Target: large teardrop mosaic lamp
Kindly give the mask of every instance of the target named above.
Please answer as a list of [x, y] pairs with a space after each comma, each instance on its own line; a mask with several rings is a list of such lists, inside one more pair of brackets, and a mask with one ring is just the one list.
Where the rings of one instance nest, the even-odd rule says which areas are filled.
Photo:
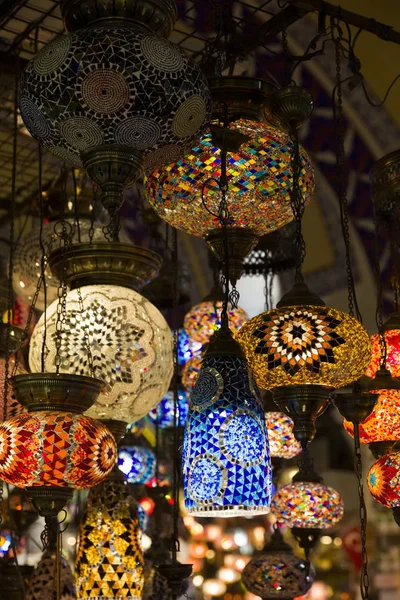
[[307, 442], [314, 438], [315, 432], [315, 419], [325, 410], [333, 390], [351, 383], [362, 376], [370, 361], [371, 351], [368, 333], [356, 319], [341, 311], [329, 307], [303, 283], [297, 283], [279, 302], [276, 309], [262, 313], [245, 323], [238, 333], [238, 339], [244, 350], [257, 384], [262, 389], [272, 390], [274, 399], [280, 410], [292, 418], [294, 422], [293, 433], [298, 441]]
[[269, 512], [271, 496], [272, 474], [267, 432], [263, 409], [257, 391], [253, 386], [246, 362], [239, 346], [228, 331], [228, 350], [224, 339], [220, 347], [221, 329], [209, 344], [197, 381], [190, 399], [189, 412], [184, 439], [183, 454], [183, 463], [185, 506], [188, 513], [201, 517], [217, 516], [222, 517], [247, 516]]
[[[288, 134], [265, 121], [265, 106], [270, 102], [271, 88], [265, 81], [244, 77], [223, 77], [210, 80], [211, 92], [214, 101], [213, 118], [225, 122], [227, 110], [229, 123], [227, 138], [231, 138], [227, 159], [228, 192], [227, 196], [229, 217], [228, 238], [231, 262], [231, 278], [235, 281], [240, 275], [240, 262], [255, 246], [259, 237], [277, 229], [294, 219], [290, 203], [291, 177], [290, 159], [292, 144]], [[190, 234], [205, 238], [213, 252], [220, 258], [224, 256], [219, 209], [221, 195], [217, 183], [221, 176], [221, 149], [228, 141], [216, 139], [216, 129], [210, 128], [185, 156], [163, 168], [146, 173], [145, 188], [147, 198], [159, 216], [173, 226]], [[303, 198], [308, 202], [314, 190], [314, 175], [311, 162], [306, 152], [301, 149], [302, 164], [300, 182]]]
[[306, 594], [310, 588], [315, 577], [315, 572], [313, 567], [307, 564], [305, 560], [295, 556], [290, 545], [285, 542], [278, 528], [261, 552], [257, 553], [247, 564], [242, 573], [242, 581], [247, 590], [256, 596], [266, 600], [280, 599], [285, 600], [302, 596]]
[[3, 422], [0, 426], [0, 478], [12, 485], [25, 489], [37, 511], [45, 516], [58, 513], [71, 496], [74, 489], [87, 489], [101, 482], [113, 468], [117, 455], [116, 444], [112, 435], [104, 424], [82, 414], [94, 401], [104, 384], [99, 380], [88, 377], [50, 373], [33, 373], [15, 376], [11, 380], [17, 399], [27, 408], [27, 412]]
[[[161, 259], [157, 254], [139, 247], [122, 244], [96, 243], [69, 246], [68, 252], [56, 251], [49, 258], [53, 271], [59, 274], [65, 261], [67, 265], [67, 277], [71, 287], [66, 298], [66, 312], [61, 340], [61, 372], [75, 374], [90, 374], [89, 357], [84, 335], [88, 335], [95, 375], [106, 383], [104, 390], [87, 414], [96, 418], [119, 420], [129, 423], [135, 422], [148, 413], [161, 399], [168, 390], [173, 370], [173, 340], [170, 328], [159, 310], [136, 291], [157, 274]], [[45, 369], [50, 370], [54, 369], [56, 354], [55, 340], [57, 336], [56, 327], [58, 302], [54, 302], [46, 312], [46, 327], [49, 351], [45, 358]], [[32, 371], [39, 371], [41, 367], [41, 355], [45, 321], [43, 315], [33, 331], [30, 346], [29, 362]], [[78, 287], [82, 298], [83, 314], [81, 309]]]
[[211, 104], [206, 80], [199, 67], [177, 46], [166, 39], [173, 28], [178, 13], [174, 0], [151, 1], [137, 0], [133, 3], [95, 2], [92, 9], [73, 0], [63, 0], [61, 7], [67, 34], [48, 43], [27, 66], [21, 78], [19, 100], [21, 115], [28, 130], [50, 152], [72, 166], [85, 168], [92, 180], [101, 187], [104, 206], [117, 208], [121, 204], [123, 188], [137, 179], [143, 168], [155, 168], [178, 159], [185, 149], [190, 147], [209, 121]]

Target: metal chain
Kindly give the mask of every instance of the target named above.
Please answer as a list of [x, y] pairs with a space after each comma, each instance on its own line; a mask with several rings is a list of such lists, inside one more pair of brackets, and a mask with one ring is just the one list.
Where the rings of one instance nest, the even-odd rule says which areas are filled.
[[63, 261], [62, 274], [57, 291], [58, 303], [57, 302], [56, 333], [55, 343], [56, 349], [55, 361], [56, 371], [57, 376], [60, 372], [61, 360], [61, 352], [63, 332], [66, 319], [67, 279], [67, 262], [65, 259], [65, 255], [73, 233], [67, 233], [67, 222], [63, 217], [61, 223], [62, 229], [61, 236], [61, 241], [63, 249]]
[[338, 35], [335, 40], [336, 84], [334, 90], [332, 101], [332, 105], [334, 113], [334, 125], [336, 145], [336, 158], [337, 182], [341, 224], [345, 250], [346, 273], [348, 293], [348, 309], [351, 316], [355, 313], [358, 320], [362, 323], [362, 317], [358, 305], [352, 268], [351, 253], [348, 202], [346, 180], [346, 162], [344, 142], [345, 129], [345, 125], [343, 105], [343, 96], [341, 76], [341, 51], [342, 31], [338, 27]]
[[179, 403], [178, 395], [179, 365], [178, 359], [179, 353], [179, 332], [178, 321], [179, 317], [178, 313], [179, 297], [178, 258], [178, 245], [177, 230], [173, 228], [172, 235], [172, 248], [171, 257], [174, 268], [173, 281], [173, 338], [174, 342], [173, 363], [173, 379], [174, 413], [173, 450], [174, 459], [173, 470], [173, 496], [174, 500], [173, 513], [173, 531], [171, 539], [171, 549], [173, 562], [177, 562], [177, 555], [180, 549], [178, 525], [179, 513], [180, 472], [179, 458], [180, 456], [179, 450], [180, 446], [179, 431]]
[[362, 565], [360, 583], [360, 589], [362, 600], [369, 600], [369, 590], [368, 557], [366, 545], [367, 539], [367, 513], [364, 496], [363, 479], [363, 472], [361, 452], [359, 429], [358, 423], [354, 423], [354, 435], [355, 457], [355, 471], [357, 476], [358, 482], [359, 509], [362, 553]]
[[374, 205], [373, 206], [373, 219], [375, 236], [374, 243], [374, 256], [375, 276], [377, 292], [376, 321], [376, 325], [378, 330], [381, 362], [380, 367], [384, 369], [386, 368], [387, 351], [384, 328], [383, 313], [383, 285], [381, 276], [379, 256], [380, 258], [380, 229]]
[[297, 259], [295, 269], [295, 282], [303, 282], [302, 267], [306, 253], [306, 247], [302, 231], [302, 220], [305, 208], [305, 203], [300, 186], [301, 160], [300, 147], [297, 127], [290, 127], [290, 135], [292, 143], [292, 148], [290, 160], [292, 173], [292, 186], [290, 199], [292, 211], [296, 222], [296, 231]]
[[117, 242], [119, 239], [119, 234], [121, 230], [120, 212], [119, 208], [111, 207], [108, 209], [109, 215], [109, 221], [107, 225], [103, 227], [103, 232], [105, 237], [107, 241], [112, 242]]

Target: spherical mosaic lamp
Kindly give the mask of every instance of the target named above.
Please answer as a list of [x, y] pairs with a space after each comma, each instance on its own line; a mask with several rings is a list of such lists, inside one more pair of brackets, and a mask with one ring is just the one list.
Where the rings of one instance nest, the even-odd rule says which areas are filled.
[[156, 457], [154, 452], [149, 448], [138, 443], [135, 445], [127, 445], [123, 443], [120, 448], [118, 454], [118, 467], [126, 476], [128, 482], [132, 484], [148, 484], [155, 477], [156, 465]]
[[248, 591], [265, 600], [281, 599], [286, 600], [302, 596], [308, 592], [314, 580], [315, 572], [312, 566], [308, 565], [306, 561], [295, 556], [290, 545], [285, 542], [278, 528], [273, 534], [270, 541], [266, 544], [262, 551], [252, 558], [247, 564], [242, 573], [242, 582]]
[[[290, 203], [291, 181], [291, 159], [292, 143], [289, 136], [277, 127], [265, 121], [265, 105], [269, 103], [272, 89], [266, 82], [246, 77], [224, 77], [210, 80], [211, 92], [214, 101], [213, 118], [225, 122], [228, 115], [228, 130], [213, 126], [207, 131], [185, 156], [163, 168], [148, 173], [145, 184], [147, 198], [160, 217], [175, 227], [193, 235], [204, 237], [215, 254], [220, 257], [224, 255], [219, 212], [221, 194], [217, 184], [222, 172], [221, 147], [228, 149], [227, 163], [229, 227], [228, 234], [231, 262], [231, 276], [236, 280], [240, 274], [240, 268], [236, 264], [236, 257], [243, 259], [255, 246], [259, 237], [279, 228], [293, 220], [293, 214]], [[305, 151], [301, 150], [302, 163], [300, 181], [303, 197], [307, 203], [314, 189], [314, 176], [311, 162]]]
[[293, 434], [293, 423], [292, 419], [283, 413], [272, 411], [265, 414], [268, 432], [270, 451], [271, 457], [290, 459], [299, 454], [302, 450], [301, 445], [295, 438]]
[[77, 590], [77, 598], [91, 600], [105, 598], [124, 598], [141, 599], [144, 583], [144, 561], [140, 543], [140, 532], [135, 501], [124, 482], [117, 477], [111, 477], [90, 491], [80, 528], [75, 571]]
[[[54, 597], [56, 586], [57, 561], [55, 548], [43, 553], [42, 557], [37, 565], [30, 581], [27, 593], [26, 600], [43, 600], [47, 598], [51, 599]], [[75, 600], [76, 598], [74, 577], [70, 566], [67, 560], [61, 555], [60, 588], [60, 600]]]
[[[152, 422], [157, 424], [161, 429], [167, 429], [175, 426], [175, 405], [174, 392], [169, 391], [163, 398], [155, 409], [149, 412], [149, 418]], [[179, 427], [184, 427], [186, 422], [189, 406], [187, 393], [183, 388], [178, 391], [177, 416], [177, 422]]]
[[238, 343], [233, 340], [230, 330], [221, 329], [208, 346], [197, 381], [190, 399], [189, 411], [183, 448], [183, 463], [185, 506], [188, 513], [202, 517], [217, 516], [222, 517], [247, 516], [269, 512], [271, 496], [272, 474], [267, 432], [263, 409], [256, 389], [253, 385], [245, 360]]
[[[60, 355], [62, 359], [60, 372], [90, 375], [89, 346], [95, 375], [107, 383], [104, 390], [87, 414], [96, 418], [120, 420], [131, 423], [146, 415], [162, 398], [168, 390], [173, 370], [173, 340], [170, 328], [159, 310], [135, 290], [156, 275], [161, 258], [153, 252], [138, 247], [122, 244], [97, 243], [91, 246], [87, 244], [73, 245], [64, 253], [57, 251], [49, 257], [53, 271], [58, 270], [65, 259], [67, 263], [67, 275], [71, 288], [66, 297], [66, 311], [61, 338]], [[32, 371], [40, 371], [42, 348], [45, 323], [49, 350], [45, 358], [45, 368], [49, 370], [54, 368], [56, 352], [55, 340], [57, 336], [56, 329], [58, 302], [54, 302], [40, 320], [33, 331], [30, 346], [29, 362]]]
[[197, 378], [201, 368], [203, 359], [202, 356], [197, 354], [191, 357], [184, 366], [182, 372], [182, 384], [188, 394], [191, 394], [193, 390], [196, 383]]
[[260, 388], [272, 390], [275, 401], [283, 412], [293, 419], [295, 438], [301, 442], [310, 441], [315, 434], [315, 418], [325, 410], [333, 389], [345, 386], [362, 376], [370, 361], [371, 351], [368, 333], [356, 319], [341, 311], [329, 307], [303, 283], [296, 283], [292, 289], [281, 299], [276, 308], [256, 316], [243, 325], [238, 334], [238, 339], [244, 349], [249, 365]]
[[113, 437], [104, 424], [80, 414], [92, 404], [103, 386], [103, 382], [89, 377], [42, 373], [19, 375], [11, 379], [17, 399], [27, 408], [27, 412], [3, 422], [0, 426], [0, 478], [12, 485], [26, 489], [27, 493], [38, 512], [44, 516], [51, 516], [58, 513], [71, 496], [74, 489], [87, 489], [101, 482], [113, 468], [116, 458], [116, 445]]
[[48, 43], [27, 66], [21, 79], [19, 99], [21, 114], [28, 131], [49, 151], [63, 161], [75, 167], [83, 166], [95, 183], [102, 187], [104, 206], [118, 207], [122, 200], [123, 187], [133, 182], [140, 174], [142, 168], [154, 168], [175, 160], [192, 144], [209, 120], [211, 104], [206, 80], [199, 67], [177, 46], [166, 39], [173, 28], [177, 13], [174, 0], [151, 1], [139, 0], [121, 5], [97, 2], [90, 9], [73, 0], [63, 0], [61, 7], [66, 28], [69, 33]]
[[[185, 316], [184, 321], [184, 328], [190, 339], [203, 345], [209, 342], [211, 336], [221, 327], [221, 314], [223, 306], [222, 300], [214, 301], [204, 301], [192, 307]], [[247, 313], [241, 308], [229, 307], [228, 312], [229, 326], [233, 333], [237, 333], [240, 328], [248, 319]]]

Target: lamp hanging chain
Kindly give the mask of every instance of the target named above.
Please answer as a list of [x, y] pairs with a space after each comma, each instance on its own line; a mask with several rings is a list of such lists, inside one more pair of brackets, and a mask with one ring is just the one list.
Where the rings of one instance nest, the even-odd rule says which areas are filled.
[[178, 310], [179, 296], [178, 253], [178, 243], [177, 230], [173, 228], [172, 235], [172, 248], [171, 257], [174, 268], [173, 283], [173, 328], [174, 348], [173, 361], [174, 365], [173, 384], [174, 408], [173, 452], [173, 498], [174, 502], [173, 507], [173, 529], [171, 541], [172, 562], [177, 563], [177, 555], [180, 549], [178, 525], [179, 513], [180, 468], [180, 455], [179, 451], [180, 445], [178, 410], [178, 390], [179, 368], [178, 358], [179, 346]]
[[294, 124], [291, 124], [289, 132], [292, 143], [292, 148], [290, 160], [292, 175], [292, 185], [290, 197], [291, 206], [296, 225], [296, 234], [297, 258], [295, 268], [295, 283], [303, 282], [302, 267], [306, 253], [306, 247], [302, 231], [302, 221], [305, 208], [305, 203], [301, 192], [300, 185], [301, 160], [300, 147], [298, 136], [298, 131]]
[[359, 428], [359, 424], [354, 422], [354, 435], [355, 457], [355, 469], [358, 480], [359, 511], [360, 519], [360, 531], [362, 551], [362, 564], [360, 582], [360, 589], [362, 600], [369, 600], [369, 588], [368, 555], [366, 546], [367, 538], [367, 513], [364, 496], [363, 477], [363, 472], [360, 441]]
[[[347, 280], [348, 296], [348, 304], [349, 314], [356, 317], [361, 324], [362, 322], [362, 317], [359, 309], [356, 292], [352, 267], [350, 237], [350, 233], [346, 173], [346, 161], [344, 140], [345, 134], [345, 125], [343, 103], [343, 95], [341, 75], [341, 43], [343, 38], [340, 26], [337, 26], [337, 35], [334, 40], [335, 46], [336, 82], [333, 92], [332, 103], [334, 118], [334, 128], [336, 147], [336, 166], [338, 195], [342, 233], [345, 247], [346, 276]], [[335, 31], [334, 24], [332, 21], [332, 31]]]
[[380, 230], [379, 223], [374, 206], [373, 207], [373, 217], [375, 237], [374, 240], [374, 248], [375, 276], [377, 293], [376, 322], [379, 337], [380, 355], [380, 367], [386, 370], [387, 350], [384, 328], [383, 313], [383, 286], [380, 268]]

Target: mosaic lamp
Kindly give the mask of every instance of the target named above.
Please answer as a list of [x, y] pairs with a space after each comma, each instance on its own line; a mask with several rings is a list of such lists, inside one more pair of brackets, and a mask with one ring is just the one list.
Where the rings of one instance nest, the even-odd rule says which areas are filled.
[[[264, 81], [247, 77], [236, 76], [209, 79], [212, 98], [214, 123], [222, 122], [230, 125], [222, 129], [213, 124], [187, 154], [165, 167], [147, 173], [145, 188], [147, 198], [159, 216], [173, 226], [190, 234], [205, 238], [210, 248], [218, 258], [224, 259], [224, 238], [219, 213], [221, 196], [218, 184], [222, 170], [221, 149], [227, 150], [227, 198], [229, 215], [228, 242], [231, 261], [231, 277], [234, 282], [240, 277], [243, 260], [255, 246], [259, 237], [279, 228], [293, 220], [290, 197], [292, 179], [290, 160], [292, 144], [290, 137], [276, 126], [266, 122], [265, 108], [271, 101], [272, 87]], [[314, 188], [314, 177], [311, 161], [303, 149], [300, 184], [306, 203], [310, 198]], [[312, 98], [302, 89], [304, 99], [308, 98], [308, 110], [312, 111]]]
[[272, 473], [267, 432], [263, 410], [257, 389], [253, 385], [244, 356], [239, 345], [233, 338], [228, 326], [223, 326], [209, 343], [195, 387], [189, 401], [189, 412], [183, 444], [183, 463], [185, 506], [188, 513], [201, 517], [222, 517], [247, 516], [269, 512], [271, 496]]
[[[135, 422], [148, 413], [161, 400], [168, 390], [173, 370], [173, 340], [170, 328], [159, 310], [135, 290], [156, 276], [161, 258], [154, 252], [125, 243], [100, 243], [72, 245], [66, 250], [56, 251], [50, 255], [51, 269], [59, 275], [66, 263], [66, 277], [71, 289], [67, 294], [60, 353], [62, 360], [60, 371], [64, 373], [90, 375], [89, 346], [95, 375], [107, 383], [104, 390], [87, 414], [95, 418], [121, 420], [127, 423]], [[57, 345], [49, 343], [57, 338], [57, 301], [48, 308], [46, 315], [46, 327], [49, 350], [45, 358], [45, 369], [54, 369]], [[43, 315], [35, 328], [31, 338], [29, 360], [31, 370], [35, 372], [41, 370], [41, 359], [45, 320]]]
[[0, 425], [0, 478], [12, 485], [25, 489], [35, 509], [43, 516], [54, 516], [61, 510], [75, 489], [87, 489], [101, 482], [111, 470], [116, 461], [116, 445], [113, 437], [104, 424], [82, 414], [95, 400], [104, 384], [99, 380], [83, 376], [48, 373], [32, 373], [14, 376], [10, 381], [13, 386], [17, 400], [27, 408], [27, 412], [7, 420]]
[[368, 473], [367, 478], [367, 482], [369, 490], [376, 501], [386, 507], [392, 509], [393, 514], [396, 522], [400, 527], [400, 452], [396, 452], [391, 454], [387, 454], [381, 457], [373, 464]]
[[156, 472], [156, 456], [152, 449], [136, 438], [134, 439], [128, 435], [121, 443], [118, 453], [118, 467], [125, 475], [129, 483], [134, 484], [149, 484], [155, 476]]
[[[22, 336], [22, 330], [12, 325], [0, 322], [0, 423], [4, 420], [22, 413], [24, 409], [15, 397], [11, 385], [8, 386], [6, 403], [4, 400], [6, 369], [6, 354], [8, 346], [9, 359], [8, 374], [10, 377], [15, 367], [15, 359], [13, 355], [19, 348]], [[21, 367], [17, 366], [16, 374], [22, 374], [26, 371]], [[9, 336], [8, 334], [9, 327]]]
[[248, 562], [242, 573], [242, 582], [248, 591], [265, 600], [279, 599], [284, 600], [292, 599], [307, 593], [313, 582], [315, 575], [314, 569], [305, 560], [295, 556], [290, 545], [285, 542], [278, 527], [272, 535], [270, 540], [259, 553]]
[[[222, 300], [207, 300], [193, 306], [184, 317], [184, 328], [187, 333], [189, 338], [202, 345], [207, 344], [214, 332], [220, 328], [221, 324], [221, 313], [223, 308], [223, 304]], [[248, 319], [248, 315], [242, 308], [229, 306], [228, 313], [229, 326], [233, 333], [237, 333], [240, 328]]]
[[81, 523], [79, 533], [75, 572], [78, 599], [97, 600], [104, 598], [114, 598], [119, 600], [123, 598], [141, 599], [144, 583], [144, 561], [140, 543], [140, 532], [136, 501], [130, 493], [123, 476], [116, 467], [109, 477], [96, 487], [92, 488], [89, 493], [87, 503]]
[[[384, 325], [384, 337], [386, 348], [385, 368], [381, 369], [382, 355], [380, 341], [380, 335], [376, 334], [371, 337], [372, 347], [372, 356], [371, 361], [366, 371], [366, 375], [372, 379], [367, 386], [377, 395], [377, 401], [373, 411], [359, 424], [360, 442], [368, 445], [376, 458], [391, 453], [396, 450], [396, 446], [400, 446], [400, 420], [399, 416], [400, 404], [400, 384], [396, 378], [400, 376], [400, 330], [399, 313], [394, 313]], [[354, 436], [354, 428], [352, 423], [345, 419], [344, 428], [350, 435]]]
[[292, 418], [294, 423], [293, 434], [299, 442], [306, 443], [314, 438], [315, 432], [315, 419], [325, 410], [333, 390], [346, 385], [361, 377], [369, 363], [371, 354], [368, 333], [356, 319], [341, 311], [326, 306], [322, 299], [311, 291], [305, 283], [296, 283], [292, 289], [282, 298], [275, 309], [263, 313], [251, 319], [243, 325], [238, 334], [238, 340], [242, 346], [257, 383], [261, 389], [272, 390], [274, 400], [280, 410]]
[[300, 444], [295, 438], [293, 434], [293, 423], [292, 419], [283, 413], [272, 411], [265, 413], [269, 442], [270, 451], [271, 457], [286, 459], [291, 459], [300, 453], [302, 449]]
[[69, 33], [48, 43], [26, 67], [20, 83], [19, 104], [22, 118], [29, 132], [50, 152], [68, 164], [77, 167], [83, 166], [93, 181], [102, 189], [103, 205], [110, 209], [117, 209], [121, 203], [123, 188], [137, 179], [143, 168], [155, 168], [178, 159], [185, 149], [191, 146], [209, 120], [211, 104], [206, 80], [199, 67], [177, 46], [166, 39], [172, 30], [177, 16], [175, 0], [150, 1], [142, 0], [121, 3], [95, 1], [90, 6], [73, 0], [62, 0], [61, 9], [66, 29]]
[[184, 366], [182, 372], [182, 384], [188, 394], [192, 393], [198, 377], [202, 364], [203, 359], [201, 355], [197, 354], [190, 358]]
[[[174, 392], [169, 391], [160, 402], [155, 409], [149, 412], [149, 419], [155, 424], [162, 429], [167, 429], [175, 426], [175, 405]], [[178, 389], [177, 420], [178, 426], [183, 427], [185, 426], [189, 408], [188, 395], [184, 389]]]

